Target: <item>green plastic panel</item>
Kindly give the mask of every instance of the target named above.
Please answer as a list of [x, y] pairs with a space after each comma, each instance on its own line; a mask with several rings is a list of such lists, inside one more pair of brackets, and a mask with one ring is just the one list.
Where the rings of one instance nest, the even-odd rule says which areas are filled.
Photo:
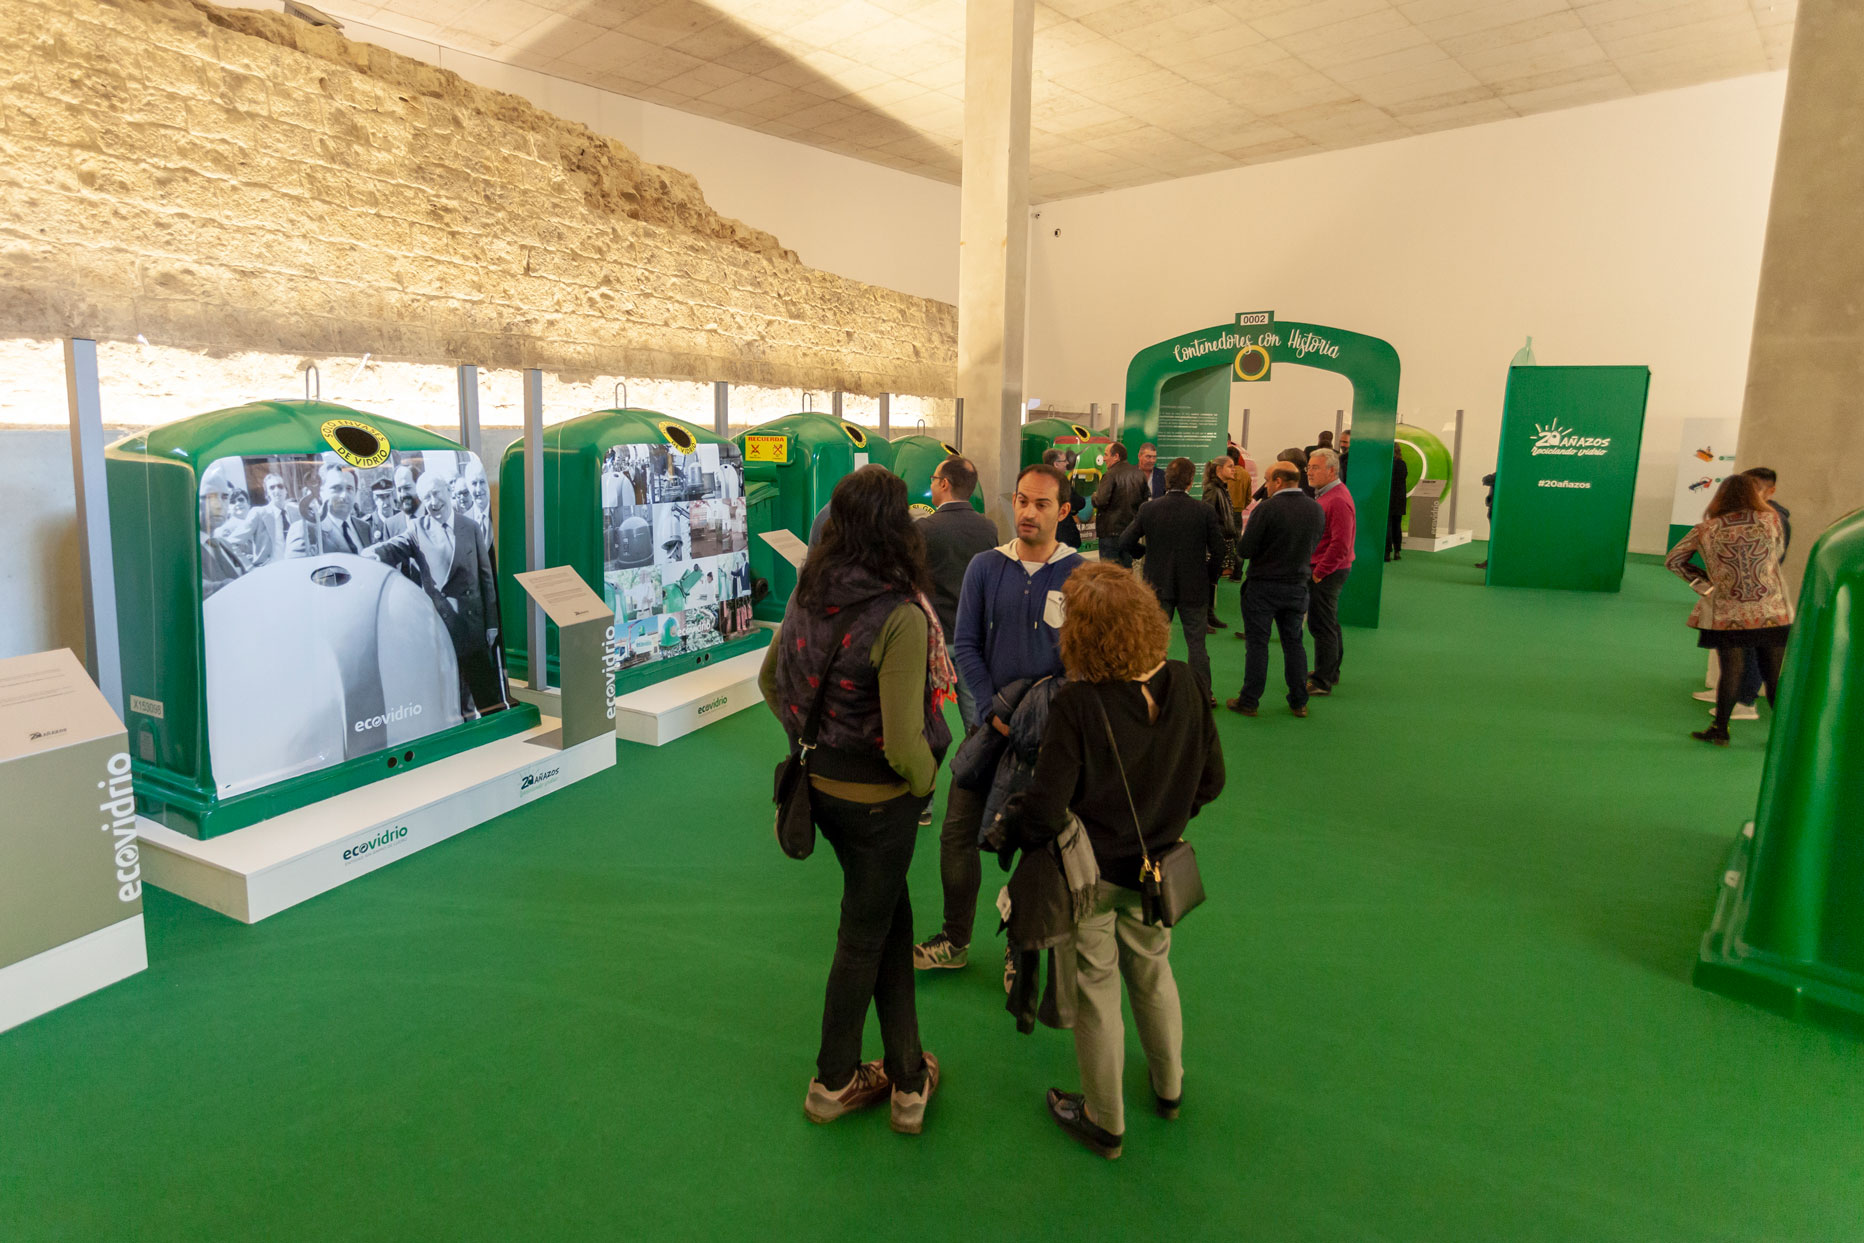
[[[770, 583], [770, 592], [755, 608], [758, 619], [780, 622], [796, 580], [795, 569], [759, 536], [762, 531], [786, 530], [806, 542], [816, 514], [827, 504], [835, 484], [861, 464], [856, 457], [892, 468], [892, 445], [860, 427], [819, 412], [798, 412], [758, 425], [735, 438], [743, 451], [746, 485], [754, 513], [750, 528], [752, 573]], [[755, 491], [760, 484], [775, 488], [774, 500]], [[876, 453], [884, 453], [886, 461], [877, 461]]]
[[[933, 472], [946, 458], [960, 454], [956, 446], [928, 435], [911, 435], [893, 441], [894, 458], [892, 468], [907, 485], [909, 504], [916, 515], [929, 514], [934, 508], [930, 487]], [[969, 502], [976, 511], [983, 512], [983, 496], [975, 490]]]

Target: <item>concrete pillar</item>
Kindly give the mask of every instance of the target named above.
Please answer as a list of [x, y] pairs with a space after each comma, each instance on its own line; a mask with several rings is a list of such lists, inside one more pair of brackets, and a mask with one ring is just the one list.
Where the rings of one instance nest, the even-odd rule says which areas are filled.
[[1864, 383], [1864, 239], [1858, 228], [1859, 203], [1864, 203], [1864, 145], [1857, 136], [1864, 108], [1864, 7], [1855, 0], [1799, 0], [1761, 274], [1744, 409], [1737, 451], [1738, 467], [1771, 466], [1780, 473], [1779, 501], [1793, 511], [1794, 540], [1786, 569], [1796, 592], [1811, 544], [1824, 529], [1864, 503], [1864, 419], [1858, 402]]
[[966, 455], [976, 463], [987, 511], [1007, 531], [1005, 498], [1011, 489], [1020, 458], [1027, 275], [1029, 131], [1034, 0], [969, 0], [966, 11], [965, 123], [962, 177], [957, 393], [964, 402]]

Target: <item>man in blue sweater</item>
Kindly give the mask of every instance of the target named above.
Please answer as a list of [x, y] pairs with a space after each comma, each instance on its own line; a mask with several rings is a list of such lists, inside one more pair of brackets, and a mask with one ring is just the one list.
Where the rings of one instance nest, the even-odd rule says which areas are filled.
[[[991, 712], [997, 690], [1016, 681], [1063, 673], [1057, 637], [1063, 618], [1062, 585], [1085, 561], [1056, 537], [1057, 526], [1067, 511], [1070, 483], [1057, 467], [1040, 464], [1024, 467], [1016, 482], [1013, 503], [1016, 538], [975, 556], [968, 565], [960, 589], [952, 654], [959, 676], [971, 690], [986, 727], [1008, 734], [1008, 723]], [[979, 848], [981, 821], [987, 792], [967, 790], [952, 783], [939, 842], [944, 897], [944, 927], [913, 951], [918, 969], [957, 968], [966, 965], [982, 876]]]

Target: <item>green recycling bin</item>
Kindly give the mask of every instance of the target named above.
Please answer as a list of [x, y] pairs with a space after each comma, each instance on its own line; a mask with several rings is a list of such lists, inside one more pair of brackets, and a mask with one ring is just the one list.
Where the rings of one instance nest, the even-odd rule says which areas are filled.
[[[906, 484], [910, 509], [916, 517], [928, 516], [936, 507], [931, 496], [931, 478], [938, 466], [949, 457], [960, 456], [956, 446], [929, 435], [918, 434], [903, 437], [893, 442], [894, 458], [892, 468]], [[969, 504], [980, 513], [984, 510], [983, 498], [975, 488]]]
[[1864, 785], [1858, 778], [1864, 771], [1864, 509], [1840, 520], [1822, 534], [1810, 553], [1773, 719], [1756, 818], [1736, 839], [1725, 866], [1713, 921], [1703, 941], [1693, 977], [1697, 984], [1786, 1014], [1864, 1030]]
[[[768, 643], [768, 631], [754, 625], [752, 574], [741, 450], [737, 444], [690, 423], [654, 411], [630, 408], [597, 411], [544, 428], [545, 558], [549, 565], [570, 565], [615, 613], [619, 694]], [[526, 490], [524, 445], [521, 439], [508, 446], [500, 467], [499, 520], [501, 546], [509, 550], [502, 587], [507, 663], [515, 675], [529, 676], [526, 595], [511, 576], [524, 565]], [[546, 622], [546, 643], [553, 684], [557, 673], [557, 627]]]
[[196, 838], [211, 838], [533, 727], [539, 713], [511, 699], [499, 655], [500, 601], [492, 554], [487, 479], [478, 457], [433, 432], [335, 404], [268, 400], [187, 419], [115, 442], [106, 454], [125, 704], [139, 812]]
[[1041, 463], [1046, 451], [1057, 446], [1059, 440], [1066, 438], [1076, 444], [1094, 438], [1092, 430], [1080, 424], [1058, 418], [1042, 418], [1025, 423], [1021, 429], [1021, 467]]
[[786, 530], [806, 543], [816, 514], [827, 504], [835, 484], [852, 471], [871, 462], [893, 467], [893, 445], [867, 430], [824, 413], [803, 411], [763, 423], [739, 435], [748, 499], [752, 574], [769, 582], [771, 591], [754, 606], [756, 618], [780, 622], [796, 580], [795, 569], [760, 536], [765, 531]]

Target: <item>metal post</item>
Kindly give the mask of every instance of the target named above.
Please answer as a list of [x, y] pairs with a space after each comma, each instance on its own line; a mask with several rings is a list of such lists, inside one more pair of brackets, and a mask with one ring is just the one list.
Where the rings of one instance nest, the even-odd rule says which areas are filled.
[[1337, 448], [1339, 438], [1344, 426], [1344, 410], [1336, 410], [1335, 435], [1335, 444]]
[[1108, 433], [1111, 438], [1120, 439], [1120, 403], [1110, 403], [1109, 410], [1109, 420]]
[[840, 390], [836, 390], [832, 394], [831, 400], [832, 404], [832, 415], [838, 420], [843, 419], [843, 394]]
[[478, 369], [476, 365], [465, 364], [457, 367], [459, 408], [460, 442], [470, 452], [483, 460], [482, 442], [480, 431]]
[[64, 343], [68, 396], [68, 410], [79, 548], [85, 634], [85, 664], [88, 672], [120, 719], [125, 714], [105, 462], [100, 393], [95, 340], [68, 337]]
[[964, 399], [958, 396], [955, 400], [955, 414], [954, 441], [961, 452], [963, 447]]
[[[546, 513], [543, 432], [542, 370], [533, 368], [524, 371], [523, 395], [526, 507], [526, 570], [535, 571], [546, 567], [545, 528]], [[548, 690], [547, 639], [546, 616], [534, 599], [529, 606], [528, 644], [529, 682], [532, 691]]]
[[1457, 530], [1457, 509], [1460, 496], [1463, 466], [1461, 450], [1464, 424], [1464, 410], [1458, 409], [1455, 416], [1454, 442], [1452, 453], [1452, 482], [1449, 507], [1449, 533], [1454, 534]]
[[715, 381], [714, 396], [715, 431], [721, 438], [729, 435], [729, 383], [725, 381]]
[[890, 393], [881, 393], [878, 398], [878, 432], [884, 439], [890, 435]]
[[1246, 450], [1249, 446], [1250, 430], [1250, 409], [1244, 407], [1242, 421], [1240, 443], [1241, 447]]
[[1091, 431], [1098, 429], [1100, 410], [1100, 405], [1096, 402], [1091, 402], [1089, 408], [1089, 412], [1088, 425]]

